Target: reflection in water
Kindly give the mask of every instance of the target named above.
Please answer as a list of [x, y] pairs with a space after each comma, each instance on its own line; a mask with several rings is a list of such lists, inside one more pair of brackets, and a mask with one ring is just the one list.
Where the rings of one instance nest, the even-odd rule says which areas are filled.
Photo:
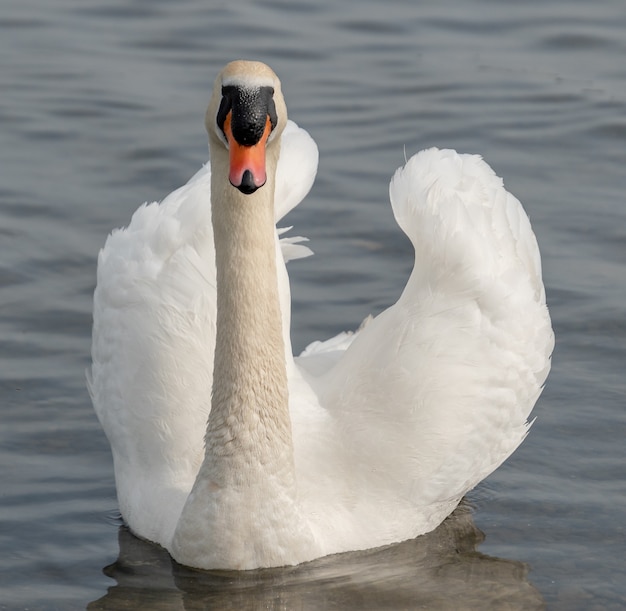
[[237, 572], [233, 571], [202, 571], [186, 568], [174, 562], [165, 550], [136, 538], [123, 526], [119, 532], [120, 555], [117, 561], [104, 569], [105, 574], [117, 582], [105, 596], [89, 605], [88, 610], [149, 609], [153, 611], [179, 609], [261, 610], [379, 609], [544, 609], [544, 604], [540, 594], [527, 580], [527, 567], [523, 563], [486, 556], [475, 550], [485, 537], [474, 525], [469, 508], [462, 505], [437, 530], [416, 539], [378, 549], [334, 555], [294, 567]]

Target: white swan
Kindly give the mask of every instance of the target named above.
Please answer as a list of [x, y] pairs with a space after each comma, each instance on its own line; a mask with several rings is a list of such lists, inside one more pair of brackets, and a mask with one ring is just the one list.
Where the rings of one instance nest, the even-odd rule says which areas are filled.
[[141, 206], [126, 229], [113, 232], [99, 256], [89, 385], [95, 409], [112, 447], [120, 511], [134, 534], [164, 546], [178, 562], [194, 567], [244, 569], [295, 564], [331, 553], [375, 547], [411, 538], [435, 528], [455, 507], [463, 495], [496, 468], [516, 449], [528, 431], [527, 419], [549, 371], [553, 336], [546, 306], [537, 244], [524, 210], [480, 157], [433, 149], [416, 154], [392, 177], [390, 195], [395, 217], [416, 248], [416, 265], [399, 300], [357, 332], [310, 346], [299, 358], [292, 358], [289, 337], [289, 286], [284, 260], [309, 253], [296, 239], [280, 240], [274, 224], [307, 194], [317, 169], [317, 148], [309, 135], [288, 121], [280, 83], [270, 68], [259, 62], [231, 62], [218, 76], [206, 116], [211, 163], [161, 203]]

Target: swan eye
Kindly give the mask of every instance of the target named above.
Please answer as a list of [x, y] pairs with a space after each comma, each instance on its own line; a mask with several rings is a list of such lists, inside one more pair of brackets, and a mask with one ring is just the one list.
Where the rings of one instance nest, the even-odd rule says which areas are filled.
[[232, 105], [230, 96], [226, 95], [225, 96], [224, 87], [222, 91], [222, 96], [216, 118], [217, 125], [225, 138], [224, 127], [225, 122], [228, 114], [231, 109]]
[[246, 146], [256, 145], [263, 135], [268, 117], [272, 132], [277, 125], [277, 114], [274, 99], [274, 88], [270, 86], [250, 87], [235, 85], [223, 85], [222, 90], [222, 96], [216, 118], [216, 122], [222, 136], [226, 139], [225, 126], [227, 116], [231, 113], [231, 126], [232, 134], [239, 144]]

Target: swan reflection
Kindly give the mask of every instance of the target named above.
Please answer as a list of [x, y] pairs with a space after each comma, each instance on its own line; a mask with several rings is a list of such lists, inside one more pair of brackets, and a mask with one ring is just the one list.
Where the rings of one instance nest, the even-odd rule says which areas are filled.
[[210, 609], [249, 611], [255, 610], [386, 609], [544, 609], [544, 603], [540, 594], [527, 578], [528, 567], [522, 562], [486, 556], [475, 549], [484, 539], [483, 533], [474, 525], [469, 507], [465, 503], [434, 531], [415, 539], [377, 549], [334, 555], [293, 567], [244, 571], [204, 571], [189, 569], [174, 562], [165, 550], [136, 538], [123, 526], [119, 532], [119, 560], [103, 569], [105, 574], [116, 581], [105, 596], [87, 606], [91, 611], [129, 609], [171, 610]]

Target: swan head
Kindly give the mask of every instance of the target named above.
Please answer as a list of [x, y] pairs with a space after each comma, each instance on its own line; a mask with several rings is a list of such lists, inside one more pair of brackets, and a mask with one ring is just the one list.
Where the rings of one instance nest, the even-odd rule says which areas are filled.
[[205, 123], [209, 138], [212, 163], [216, 156], [228, 156], [228, 178], [231, 185], [246, 195], [253, 193], [266, 183], [268, 170], [274, 171], [278, 156], [281, 134], [287, 122], [287, 112], [278, 77], [268, 66], [260, 62], [238, 60], [228, 64], [217, 77], [205, 119]]

